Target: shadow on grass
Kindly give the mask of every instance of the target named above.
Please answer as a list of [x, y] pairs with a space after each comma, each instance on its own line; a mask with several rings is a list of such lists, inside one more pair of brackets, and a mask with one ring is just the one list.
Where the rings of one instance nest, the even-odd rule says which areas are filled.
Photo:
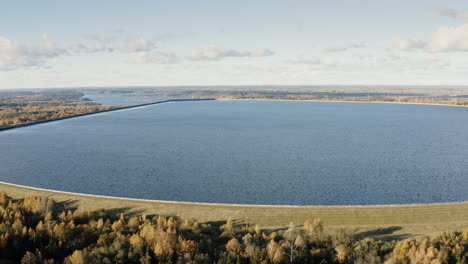
[[355, 236], [357, 239], [372, 238], [379, 240], [389, 241], [390, 240], [402, 240], [411, 237], [411, 235], [409, 234], [392, 234], [397, 231], [402, 230], [402, 227], [398, 226], [390, 226], [392, 227], [380, 228], [379, 228], [362, 232], [356, 234]]
[[407, 234], [400, 234], [398, 235], [386, 235], [382, 237], [377, 237], [376, 239], [384, 241], [388, 241], [397, 240], [399, 241], [407, 239], [412, 237], [415, 235]]
[[[144, 214], [145, 210], [136, 210], [132, 207], [116, 207], [118, 208], [101, 209], [91, 210], [94, 212], [98, 212], [104, 210], [106, 214], [110, 216], [115, 218], [120, 216], [122, 214], [127, 217], [140, 216]], [[56, 213], [71, 211], [73, 212], [80, 209], [80, 200], [69, 199], [67, 200], [62, 201], [58, 202], [55, 202], [52, 211], [56, 212]]]
[[68, 200], [57, 202], [54, 203], [54, 207], [52, 210], [55, 212], [60, 212], [68, 210], [74, 211], [74, 210], [78, 209], [78, 200], [76, 200], [68, 199]]
[[119, 216], [122, 214], [123, 214], [127, 217], [139, 216], [143, 215], [144, 211], [145, 210], [135, 210], [131, 207], [121, 207], [117, 208], [114, 208], [106, 209], [106, 211], [109, 215], [114, 216]]

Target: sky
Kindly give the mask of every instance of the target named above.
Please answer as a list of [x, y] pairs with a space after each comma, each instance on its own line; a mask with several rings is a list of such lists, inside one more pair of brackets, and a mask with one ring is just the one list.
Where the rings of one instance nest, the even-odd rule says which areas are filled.
[[459, 85], [468, 85], [468, 0], [433, 1], [429, 0], [366, 0], [316, 1], [289, 0], [227, 1], [223, 0], [171, 1], [129, 1], [113, 0], [87, 1], [16, 0], [1, 2], [0, 7], [0, 89], [24, 88], [138, 86], [217, 85]]

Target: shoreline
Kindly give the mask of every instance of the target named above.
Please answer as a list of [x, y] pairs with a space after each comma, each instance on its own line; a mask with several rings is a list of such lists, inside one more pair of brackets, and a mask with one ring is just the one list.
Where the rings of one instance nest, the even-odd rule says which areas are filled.
[[269, 208], [333, 208], [337, 209], [342, 208], [387, 208], [410, 207], [440, 206], [463, 205], [468, 205], [468, 201], [443, 202], [429, 203], [398, 204], [358, 205], [285, 205], [263, 204], [247, 204], [225, 203], [194, 202], [184, 201], [159, 200], [155, 199], [132, 198], [128, 197], [111, 196], [103, 195], [72, 192], [50, 189], [28, 186], [0, 181], [0, 186], [5, 185], [20, 188], [45, 192], [78, 196], [97, 198], [105, 199], [120, 200], [151, 203], [174, 204], [188, 205], [207, 206], [216, 207], [220, 206], [235, 207]]
[[468, 105], [445, 104], [429, 103], [406, 102], [396, 102], [374, 101], [362, 101], [340, 100], [325, 100], [303, 99], [271, 99], [267, 98], [249, 99], [240, 99], [220, 98], [215, 98], [215, 100], [220, 101], [271, 101], [294, 102], [312, 102], [335, 103], [351, 103], [374, 104], [385, 104], [408, 105], [417, 105], [438, 106], [459, 107], [464, 108], [468, 108]]

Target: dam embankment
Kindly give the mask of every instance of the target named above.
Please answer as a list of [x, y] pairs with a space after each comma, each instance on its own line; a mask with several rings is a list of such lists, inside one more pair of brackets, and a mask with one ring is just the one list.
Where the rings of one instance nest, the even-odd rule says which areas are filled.
[[21, 199], [28, 195], [47, 197], [57, 202], [66, 204], [84, 211], [90, 210], [123, 208], [126, 214], [155, 214], [167, 216], [177, 216], [189, 219], [195, 219], [202, 222], [213, 221], [223, 221], [230, 217], [241, 223], [254, 225], [259, 224], [262, 228], [283, 227], [292, 222], [297, 225], [318, 218], [324, 222], [328, 231], [333, 232], [342, 228], [357, 229], [361, 232], [374, 231], [380, 239], [395, 239], [411, 237], [421, 235], [429, 235], [445, 231], [462, 230], [468, 226], [468, 202], [417, 204], [354, 206], [298, 206], [264, 205], [218, 204], [150, 200], [103, 196], [50, 190], [0, 182], [0, 190], [17, 199]]

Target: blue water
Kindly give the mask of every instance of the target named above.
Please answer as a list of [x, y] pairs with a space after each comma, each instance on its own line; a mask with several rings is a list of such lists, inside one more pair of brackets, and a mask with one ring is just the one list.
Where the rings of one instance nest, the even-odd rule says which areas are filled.
[[142, 104], [151, 102], [168, 100], [171, 99], [179, 99], [183, 97], [163, 97], [164, 94], [160, 93], [161, 94], [151, 93], [119, 93], [115, 92], [113, 93], [86, 93], [83, 97], [87, 98], [95, 102], [99, 103], [103, 105], [113, 106], [134, 105]]
[[468, 200], [468, 108], [438, 106], [338, 103], [239, 101], [205, 101], [201, 102], [175, 102], [105, 113], [48, 123], [0, 132], [0, 180], [20, 184], [68, 191], [117, 196], [183, 201], [264, 204], [326, 205], [379, 204], [442, 202]]

